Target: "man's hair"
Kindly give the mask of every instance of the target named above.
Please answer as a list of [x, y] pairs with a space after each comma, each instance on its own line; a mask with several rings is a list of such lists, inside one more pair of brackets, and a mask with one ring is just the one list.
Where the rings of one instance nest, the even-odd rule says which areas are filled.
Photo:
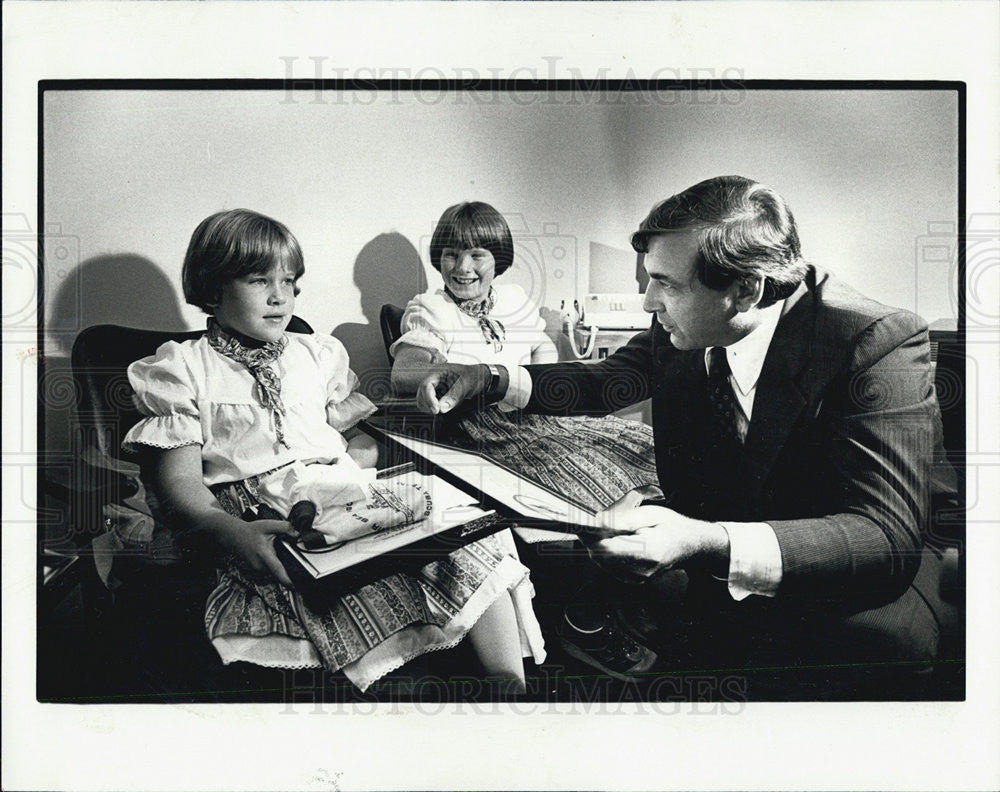
[[269, 217], [247, 209], [233, 209], [214, 214], [201, 221], [192, 235], [183, 264], [182, 277], [183, 290], [186, 301], [208, 313], [213, 313], [213, 307], [218, 304], [222, 288], [227, 282], [251, 274], [268, 272], [277, 265], [293, 274], [297, 280], [304, 272], [304, 259], [299, 244], [285, 225]]
[[495, 262], [495, 277], [502, 274], [513, 264], [513, 241], [508, 225], [502, 215], [491, 205], [481, 202], [465, 202], [449, 207], [442, 215], [433, 233], [430, 246], [431, 264], [439, 271], [442, 253], [445, 248], [455, 248], [461, 250], [473, 248], [484, 248], [493, 255]]
[[698, 233], [697, 277], [709, 288], [722, 290], [738, 279], [750, 276], [763, 276], [764, 292], [758, 307], [767, 307], [791, 295], [805, 277], [809, 265], [802, 259], [800, 243], [793, 215], [786, 203], [775, 191], [750, 179], [739, 176], [722, 176], [703, 181], [657, 204], [632, 236], [631, 243], [636, 252], [647, 253], [650, 239], [656, 235], [689, 229]]

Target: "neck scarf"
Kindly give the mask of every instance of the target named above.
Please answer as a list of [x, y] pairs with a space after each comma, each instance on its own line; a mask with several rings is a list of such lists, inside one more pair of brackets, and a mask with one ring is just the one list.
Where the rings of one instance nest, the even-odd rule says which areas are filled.
[[283, 420], [285, 409], [280, 396], [281, 382], [272, 366], [284, 351], [287, 342], [284, 336], [280, 341], [263, 343], [239, 334], [223, 329], [214, 318], [209, 318], [207, 336], [211, 347], [221, 354], [243, 365], [252, 375], [256, 384], [256, 394], [262, 406], [270, 411], [273, 417], [277, 441], [286, 448], [290, 448], [283, 433]]
[[495, 291], [491, 285], [487, 298], [480, 300], [461, 300], [445, 288], [447, 294], [461, 312], [477, 320], [486, 342], [492, 344], [495, 353], [499, 353], [502, 349], [506, 334], [503, 323], [495, 319], [491, 319], [488, 315], [494, 307], [496, 299]]

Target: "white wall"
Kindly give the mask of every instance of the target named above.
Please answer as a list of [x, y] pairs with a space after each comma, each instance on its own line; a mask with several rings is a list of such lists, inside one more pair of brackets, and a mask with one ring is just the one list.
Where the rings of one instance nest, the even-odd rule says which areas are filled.
[[[44, 198], [47, 229], [75, 239], [80, 261], [46, 261], [46, 350], [53, 363], [68, 352], [79, 328], [104, 321], [163, 330], [200, 327], [205, 318], [181, 298], [180, 270], [189, 235], [202, 218], [223, 208], [248, 207], [273, 216], [289, 226], [303, 245], [307, 271], [296, 312], [322, 333], [332, 332], [344, 341], [362, 380], [383, 378], [387, 367], [376, 317], [382, 302], [402, 304], [425, 285], [441, 283], [426, 261], [426, 242], [442, 209], [461, 200], [489, 201], [509, 217], [520, 258], [505, 279], [521, 282], [540, 306], [554, 307], [589, 290], [591, 249], [602, 251], [601, 261], [622, 261], [621, 290], [635, 289], [631, 254], [609, 255], [608, 247], [628, 251], [628, 236], [654, 202], [714, 174], [741, 173], [768, 183], [788, 198], [799, 222], [806, 254], [878, 300], [917, 310], [929, 320], [954, 315], [949, 268], [918, 273], [914, 245], [931, 221], [953, 221], [956, 215], [956, 111], [954, 94], [915, 92], [745, 92], [737, 94], [614, 95], [601, 101], [584, 94], [333, 94], [251, 91], [47, 91], [44, 106]], [[53, 444], [67, 423], [57, 417], [48, 423]]]
[[[376, 313], [383, 302], [405, 303], [428, 277], [438, 286], [437, 273], [425, 265], [427, 240], [441, 212], [452, 203], [473, 199], [489, 201], [509, 217], [522, 259], [505, 278], [522, 282], [541, 306], [585, 293], [589, 240], [619, 243], [631, 220], [624, 214], [620, 163], [615, 159], [621, 136], [611, 133], [620, 108], [552, 105], [531, 96], [489, 98], [401, 103], [390, 95], [370, 104], [331, 101], [314, 105], [308, 92], [295, 104], [282, 104], [282, 92], [117, 92], [55, 93], [46, 96], [45, 175], [45, 221], [80, 239], [83, 278], [69, 278], [62, 294], [51, 290], [47, 302], [51, 346], [66, 350], [77, 328], [104, 321], [168, 328], [201, 326], [199, 311], [183, 304], [179, 285], [182, 260], [190, 233], [202, 218], [219, 209], [246, 206], [286, 222], [303, 246], [307, 270], [297, 311], [321, 333], [348, 326], [355, 366], [385, 365]], [[129, 261], [155, 279], [156, 294], [137, 288], [147, 279], [114, 279], [108, 274]]]
[[927, 271], [927, 263], [917, 264], [917, 245], [932, 223], [955, 223], [957, 215], [957, 100], [954, 91], [747, 91], [677, 95], [672, 105], [665, 94], [658, 105], [633, 103], [629, 111], [631, 156], [628, 212], [637, 224], [655, 202], [711, 175], [740, 174], [770, 185], [788, 201], [798, 222], [805, 256], [879, 301], [918, 312], [928, 321], [955, 317], [956, 274], [946, 266]]

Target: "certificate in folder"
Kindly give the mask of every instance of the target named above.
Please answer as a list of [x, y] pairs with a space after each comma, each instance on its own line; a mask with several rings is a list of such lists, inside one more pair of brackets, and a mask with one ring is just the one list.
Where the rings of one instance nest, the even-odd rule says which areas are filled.
[[508, 525], [494, 510], [482, 508], [477, 499], [437, 476], [418, 472], [414, 465], [407, 464], [379, 472], [379, 478], [418, 484], [430, 499], [430, 513], [421, 520], [368, 534], [330, 547], [311, 549], [299, 542], [280, 539], [275, 543], [277, 554], [298, 589], [308, 593], [335, 593], [340, 589], [360, 586], [389, 574], [419, 567], [464, 545], [502, 529]]

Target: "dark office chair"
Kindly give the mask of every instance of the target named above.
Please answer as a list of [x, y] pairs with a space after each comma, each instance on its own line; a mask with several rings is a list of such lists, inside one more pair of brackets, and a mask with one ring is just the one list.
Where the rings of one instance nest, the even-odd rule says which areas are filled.
[[[128, 547], [115, 562], [117, 587], [110, 591], [99, 578], [94, 563], [83, 565], [81, 585], [89, 648], [94, 654], [90, 693], [96, 696], [133, 695], [138, 691], [182, 698], [186, 691], [210, 691], [244, 687], [239, 675], [249, 673], [245, 668], [235, 673], [223, 667], [203, 632], [203, 606], [215, 580], [211, 560], [186, 551], [182, 543], [175, 541], [169, 530], [158, 526], [153, 536], [161, 538], [142, 547]], [[134, 361], [150, 355], [165, 342], [190, 340], [201, 336], [204, 331], [174, 332], [152, 331], [113, 325], [96, 325], [79, 333], [70, 355], [78, 397], [77, 411], [81, 453], [76, 462], [76, 487], [71, 491], [69, 509], [76, 544], [84, 557], [92, 540], [108, 530], [104, 507], [120, 503], [138, 491], [139, 475], [149, 460], [121, 451], [121, 440], [140, 417], [134, 406], [125, 369]], [[289, 331], [310, 334], [314, 331], [304, 320], [293, 316]], [[202, 695], [190, 700], [206, 700]]]
[[943, 661], [935, 671], [941, 680], [958, 688], [965, 657], [965, 623], [966, 603], [965, 580], [966, 555], [965, 538], [965, 453], [966, 405], [965, 352], [956, 331], [934, 331], [930, 332], [932, 358], [935, 364], [934, 384], [941, 411], [944, 458], [935, 460], [930, 525], [927, 544], [940, 552], [942, 559], [939, 583], [939, 612], [940, 636], [939, 659]]
[[389, 363], [392, 364], [394, 359], [392, 355], [389, 351], [391, 345], [402, 336], [400, 324], [405, 310], [391, 304], [384, 304], [380, 311], [380, 326], [384, 342]]

